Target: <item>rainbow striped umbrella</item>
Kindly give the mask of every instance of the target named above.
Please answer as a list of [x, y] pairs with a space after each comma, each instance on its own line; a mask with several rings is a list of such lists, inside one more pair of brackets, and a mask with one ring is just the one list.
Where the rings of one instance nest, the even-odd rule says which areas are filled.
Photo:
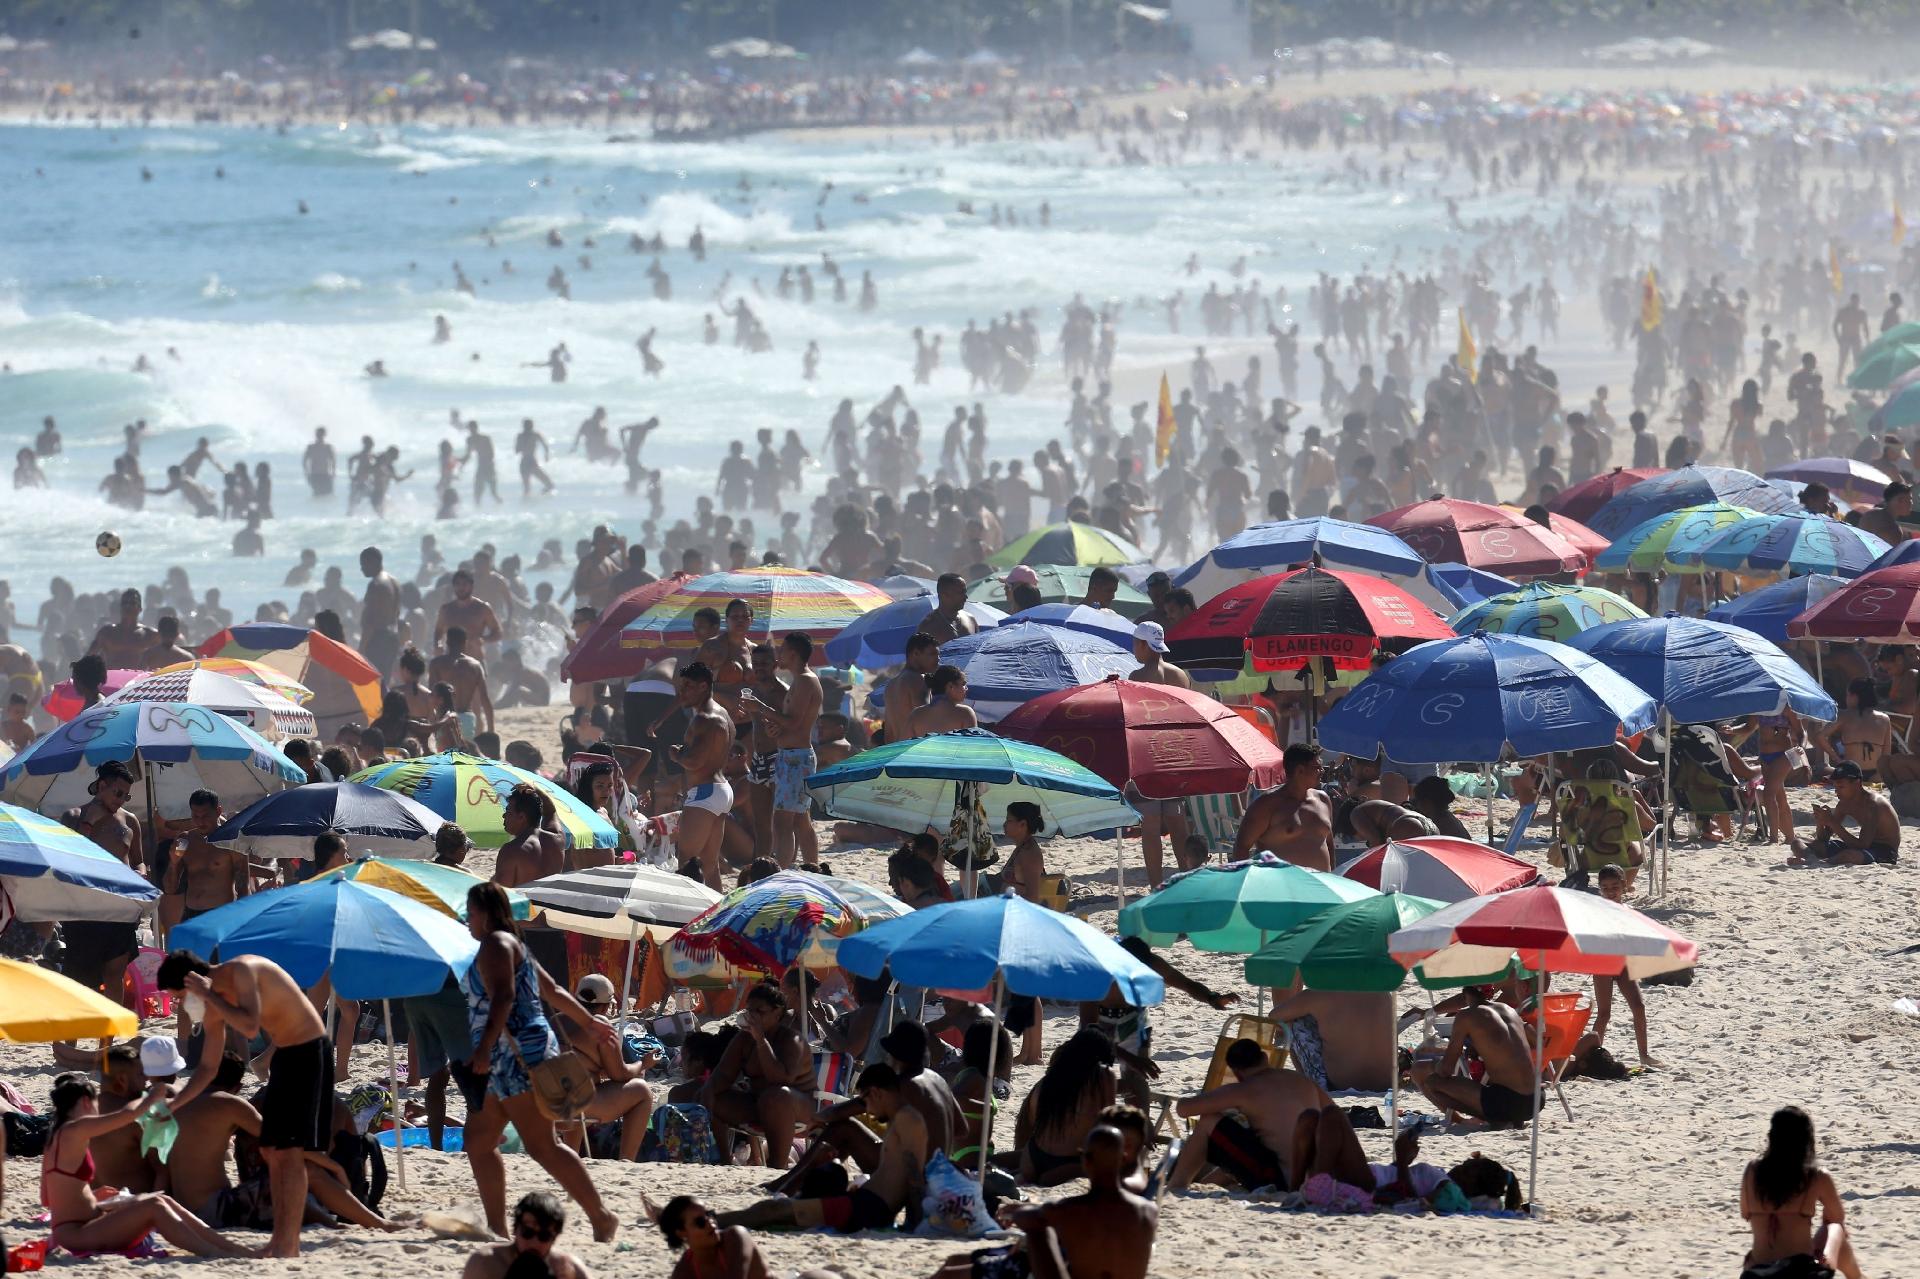
[[1621, 595], [1595, 586], [1533, 582], [1519, 589], [1494, 596], [1455, 615], [1447, 623], [1458, 634], [1493, 632], [1524, 635], [1561, 642], [1589, 627], [1608, 622], [1646, 617], [1644, 612]]
[[1110, 566], [1143, 563], [1150, 559], [1144, 550], [1121, 536], [1099, 526], [1075, 522], [1065, 522], [1036, 529], [1008, 544], [988, 557], [988, 564], [997, 568], [1007, 568], [1017, 564], [1046, 565]]
[[262, 662], [235, 657], [217, 657], [179, 663], [156, 669], [152, 674], [163, 675], [201, 671], [228, 676], [243, 683], [266, 688], [299, 705], [306, 705], [314, 698], [313, 690], [287, 674]]
[[1703, 573], [1707, 569], [1696, 560], [1689, 562], [1685, 557], [1700, 549], [1724, 530], [1759, 516], [1762, 512], [1746, 507], [1713, 501], [1658, 514], [1620, 534], [1593, 562], [1595, 572], [1617, 571]]
[[578, 847], [617, 848], [620, 836], [614, 827], [561, 786], [541, 776], [497, 761], [451, 752], [375, 765], [354, 775], [350, 780], [401, 794], [428, 808], [443, 820], [459, 824], [478, 848], [498, 848], [508, 840], [502, 821], [507, 799], [516, 786], [526, 782], [538, 788], [553, 802], [560, 823]]
[[371, 721], [381, 714], [381, 674], [357, 651], [307, 627], [276, 623], [252, 623], [233, 626], [210, 637], [196, 650], [200, 658], [242, 658], [275, 669], [312, 690], [313, 699], [307, 708], [315, 715], [321, 733], [328, 735], [342, 725], [356, 720]]
[[1885, 540], [1865, 530], [1821, 514], [1804, 513], [1762, 516], [1732, 525], [1678, 559], [1716, 569], [1832, 574], [1842, 576], [1857, 576], [1890, 548]]
[[824, 642], [858, 617], [894, 602], [889, 594], [872, 585], [801, 569], [770, 567], [747, 572], [716, 572], [686, 581], [627, 624], [620, 635], [623, 647], [656, 649], [666, 653], [683, 653], [698, 648], [693, 632], [693, 617], [700, 609], [710, 607], [721, 612], [732, 599], [743, 599], [753, 608], [752, 636], [768, 639], [790, 631], [805, 631], [815, 642], [814, 661], [826, 661]]
[[672, 935], [662, 952], [668, 975], [680, 980], [711, 975], [720, 960], [744, 971], [781, 975], [796, 963], [813, 970], [837, 966], [838, 942], [875, 922], [912, 913], [904, 903], [864, 886], [800, 871], [785, 871], [735, 889]]

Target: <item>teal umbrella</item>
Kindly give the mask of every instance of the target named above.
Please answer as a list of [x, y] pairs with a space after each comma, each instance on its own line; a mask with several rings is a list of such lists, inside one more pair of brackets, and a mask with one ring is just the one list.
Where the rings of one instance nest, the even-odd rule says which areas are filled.
[[1247, 979], [1258, 986], [1290, 987], [1297, 976], [1308, 988], [1352, 992], [1390, 992], [1398, 989], [1407, 976], [1407, 968], [1388, 954], [1387, 939], [1398, 930], [1442, 908], [1447, 903], [1401, 893], [1384, 893], [1327, 908], [1259, 948], [1243, 964]]
[[1869, 357], [1864, 358], [1847, 378], [1848, 387], [1858, 390], [1884, 390], [1906, 373], [1920, 366], [1920, 349], [1912, 345], [1888, 345]]
[[1253, 860], [1222, 866], [1206, 866], [1174, 879], [1166, 887], [1123, 909], [1118, 921], [1121, 935], [1138, 937], [1155, 946], [1169, 945], [1183, 934], [1197, 949], [1220, 953], [1250, 954], [1260, 949], [1273, 935], [1287, 931], [1332, 907], [1381, 895], [1376, 890], [1350, 879], [1294, 865], [1265, 851]]
[[1920, 322], [1904, 322], [1879, 335], [1864, 347], [1858, 358], [1861, 362], [1870, 361], [1884, 351], [1920, 342]]

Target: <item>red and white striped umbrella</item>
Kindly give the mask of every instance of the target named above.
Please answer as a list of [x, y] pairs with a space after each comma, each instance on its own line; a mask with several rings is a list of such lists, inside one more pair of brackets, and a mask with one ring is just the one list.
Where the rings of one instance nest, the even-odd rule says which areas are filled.
[[1540, 877], [1536, 866], [1474, 840], [1443, 836], [1424, 836], [1384, 843], [1339, 866], [1336, 873], [1384, 892], [1395, 892], [1451, 903], [1502, 892], [1528, 885]]
[[1592, 894], [1548, 886], [1534, 886], [1459, 901], [1391, 935], [1388, 948], [1395, 960], [1410, 967], [1418, 963], [1425, 978], [1472, 977], [1501, 970], [1515, 959], [1533, 971], [1626, 976], [1639, 979], [1690, 967], [1697, 961], [1698, 945], [1633, 909]]

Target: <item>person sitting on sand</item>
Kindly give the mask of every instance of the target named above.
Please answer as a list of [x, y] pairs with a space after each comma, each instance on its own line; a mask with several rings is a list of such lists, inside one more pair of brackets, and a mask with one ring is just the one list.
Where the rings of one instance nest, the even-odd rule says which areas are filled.
[[1450, 809], [1455, 796], [1450, 784], [1445, 776], [1435, 775], [1420, 779], [1412, 788], [1410, 805], [1413, 810], [1428, 819], [1435, 827], [1439, 835], [1463, 839], [1472, 838], [1466, 827]]
[[748, 992], [740, 1032], [730, 1042], [710, 1075], [704, 1099], [717, 1125], [735, 1128], [757, 1124], [767, 1136], [768, 1166], [785, 1169], [791, 1160], [792, 1133], [807, 1122], [812, 1113], [813, 1069], [809, 1050], [784, 1017], [789, 1004], [777, 985], [765, 981]]
[[1178, 1101], [1174, 1109], [1180, 1117], [1201, 1119], [1187, 1141], [1171, 1175], [1170, 1190], [1184, 1190], [1207, 1168], [1209, 1181], [1253, 1191], [1268, 1185], [1290, 1185], [1290, 1161], [1299, 1117], [1333, 1104], [1326, 1090], [1296, 1070], [1274, 1067], [1259, 1042], [1242, 1038], [1228, 1047], [1224, 1062], [1236, 1081]]
[[[1785, 1106], [1772, 1113], [1765, 1150], [1744, 1171], [1740, 1191], [1741, 1214], [1751, 1227], [1753, 1244], [1745, 1258], [1741, 1279], [1828, 1279], [1837, 1271], [1848, 1279], [1861, 1279], [1862, 1272], [1851, 1244], [1842, 1199], [1831, 1176], [1817, 1166], [1814, 1126], [1810, 1116], [1797, 1106]], [[1816, 1207], [1822, 1220], [1817, 1232], [1813, 1226]]]
[[[1083, 1002], [1080, 1006], [1080, 1025], [1097, 1029], [1111, 1040], [1121, 1072], [1120, 1087], [1136, 1105], [1148, 1105], [1151, 1081], [1160, 1078], [1160, 1069], [1151, 1058], [1152, 1033], [1146, 1008], [1133, 1006], [1122, 1000], [1117, 1003]], [[1219, 993], [1175, 968], [1139, 938], [1125, 938], [1120, 943], [1123, 949], [1162, 977], [1169, 991], [1176, 990], [1220, 1012], [1239, 1002], [1237, 993]]]
[[[1482, 1119], [1494, 1127], [1522, 1127], [1535, 1115], [1538, 1072], [1533, 1062], [1529, 1030], [1514, 1007], [1489, 999], [1485, 987], [1469, 987], [1470, 1006], [1455, 1015], [1452, 1034], [1443, 1054], [1438, 1057], [1415, 1055], [1412, 1080], [1431, 1101], [1447, 1110]], [[1482, 1061], [1486, 1069], [1479, 1083], [1457, 1072], [1463, 1054], [1469, 1050]]]
[[530, 1192], [520, 1199], [513, 1210], [513, 1236], [509, 1242], [484, 1246], [469, 1256], [462, 1270], [462, 1279], [529, 1279], [533, 1276], [551, 1276], [555, 1279], [593, 1279], [590, 1271], [578, 1258], [557, 1248], [557, 1241], [566, 1224], [565, 1207], [549, 1192]]
[[[1897, 859], [1902, 830], [1898, 814], [1884, 793], [1868, 789], [1860, 763], [1846, 758], [1833, 770], [1834, 804], [1813, 806], [1815, 828], [1809, 840], [1801, 841], [1796, 831], [1791, 838], [1794, 854], [1786, 861], [1789, 866], [1892, 865]], [[1849, 820], [1859, 825], [1857, 833], [1847, 830]]]
[[[771, 1271], [746, 1228], [740, 1225], [720, 1226], [718, 1214], [690, 1194], [671, 1198], [658, 1214], [657, 1222], [671, 1251], [684, 1251], [676, 1262], [668, 1279], [765, 1279]], [[794, 1275], [792, 1279], [842, 1279], [838, 1271], [815, 1267]]]
[[1044, 1187], [1059, 1185], [1079, 1175], [1079, 1150], [1087, 1132], [1096, 1124], [1099, 1113], [1118, 1099], [1112, 1039], [1096, 1028], [1086, 1026], [1054, 1049], [1043, 1075], [1023, 1101], [1015, 1121], [1015, 1149], [1019, 1156], [1018, 1175], [1021, 1183]]

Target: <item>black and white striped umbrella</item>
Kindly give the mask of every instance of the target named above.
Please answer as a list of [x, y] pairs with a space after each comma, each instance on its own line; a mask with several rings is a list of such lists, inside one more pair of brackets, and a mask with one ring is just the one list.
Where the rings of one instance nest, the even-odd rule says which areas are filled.
[[623, 940], [644, 932], [662, 941], [718, 901], [720, 896], [699, 882], [662, 868], [646, 865], [609, 865], [549, 876], [518, 886], [548, 925], [564, 931]]

